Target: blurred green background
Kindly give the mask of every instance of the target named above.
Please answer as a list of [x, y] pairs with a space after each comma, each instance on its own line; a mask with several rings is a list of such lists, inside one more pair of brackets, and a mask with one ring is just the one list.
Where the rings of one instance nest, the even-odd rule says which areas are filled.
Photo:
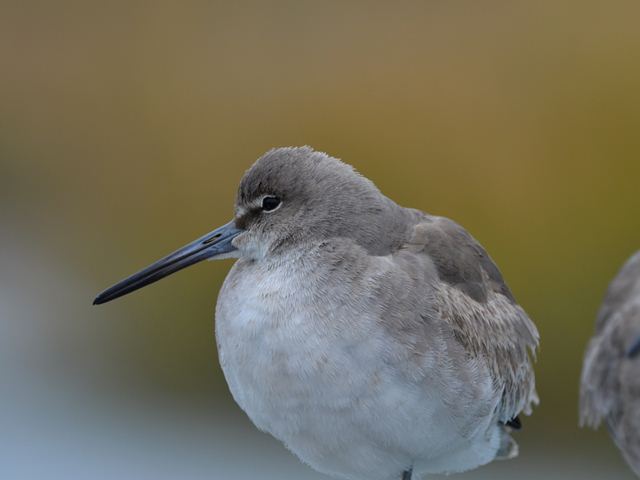
[[539, 326], [542, 338], [536, 375], [542, 403], [517, 436], [522, 452], [517, 460], [497, 463], [458, 477], [472, 479], [632, 478], [605, 432], [577, 428], [577, 394], [582, 355], [607, 284], [622, 263], [640, 244], [640, 30], [638, 1], [465, 1], [393, 2], [0, 2], [0, 383], [0, 478], [204, 479], [208, 478], [321, 479], [267, 435], [257, 432], [232, 401], [218, 365], [213, 334], [213, 307], [230, 261], [202, 264], [101, 308], [90, 306], [96, 292], [231, 218], [236, 185], [245, 170], [264, 151], [275, 146], [308, 144], [353, 164], [398, 203], [453, 218], [468, 228], [487, 248], [501, 268], [514, 293]]

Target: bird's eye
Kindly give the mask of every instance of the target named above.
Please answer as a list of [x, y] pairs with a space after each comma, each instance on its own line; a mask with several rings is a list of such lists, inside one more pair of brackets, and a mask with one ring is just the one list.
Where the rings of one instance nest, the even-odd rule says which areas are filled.
[[266, 212], [269, 212], [274, 210], [280, 205], [281, 201], [277, 196], [267, 196], [263, 198], [262, 203], [262, 210]]

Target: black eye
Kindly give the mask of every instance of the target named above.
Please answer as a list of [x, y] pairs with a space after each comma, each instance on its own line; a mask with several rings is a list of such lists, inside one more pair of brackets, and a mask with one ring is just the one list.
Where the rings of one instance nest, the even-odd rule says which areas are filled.
[[280, 205], [281, 201], [277, 196], [267, 196], [263, 198], [262, 203], [262, 210], [267, 212], [275, 210], [279, 205]]

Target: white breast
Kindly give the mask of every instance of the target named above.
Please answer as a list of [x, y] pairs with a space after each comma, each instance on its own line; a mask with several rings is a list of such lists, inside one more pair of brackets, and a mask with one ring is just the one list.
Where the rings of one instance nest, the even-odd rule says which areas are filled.
[[[271, 268], [240, 260], [230, 272], [220, 293], [216, 313], [216, 334], [221, 366], [235, 400], [257, 426], [281, 440], [304, 461], [323, 472], [348, 478], [389, 479], [397, 480], [400, 472], [412, 465], [421, 465], [424, 471], [443, 471], [469, 468], [492, 460], [499, 443], [498, 430], [480, 425], [477, 431], [483, 438], [478, 447], [469, 448], [474, 439], [460, 437], [453, 425], [458, 419], [453, 419], [439, 392], [445, 382], [436, 375], [413, 385], [404, 374], [382, 360], [390, 348], [388, 334], [367, 312], [357, 312], [344, 305], [334, 305], [329, 297], [324, 304], [312, 299], [313, 273], [284, 267]], [[447, 465], [455, 461], [455, 469]]]

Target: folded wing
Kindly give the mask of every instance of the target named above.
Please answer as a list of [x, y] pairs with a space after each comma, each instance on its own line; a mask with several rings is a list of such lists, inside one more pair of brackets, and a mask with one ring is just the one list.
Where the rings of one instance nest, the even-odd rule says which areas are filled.
[[496, 391], [501, 393], [502, 399], [498, 407], [498, 419], [505, 424], [522, 412], [529, 413], [532, 403], [537, 403], [534, 374], [530, 354], [534, 355], [539, 339], [536, 327], [524, 311], [516, 302], [497, 267], [484, 249], [464, 228], [447, 218], [427, 216], [414, 229], [412, 238], [407, 247], [427, 254], [436, 268], [440, 281], [436, 287], [436, 303], [441, 319], [449, 324], [455, 337], [469, 355], [484, 362], [490, 370]]

